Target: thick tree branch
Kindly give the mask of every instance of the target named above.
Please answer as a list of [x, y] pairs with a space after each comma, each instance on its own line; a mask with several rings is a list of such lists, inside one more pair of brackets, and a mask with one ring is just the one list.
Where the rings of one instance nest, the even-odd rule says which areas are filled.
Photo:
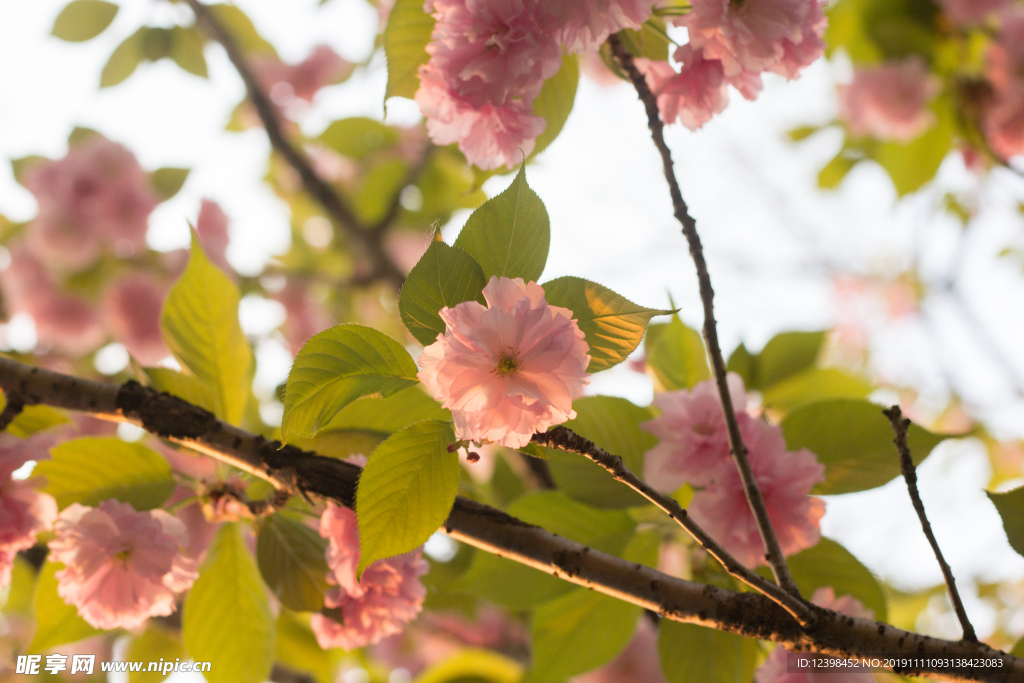
[[907, 441], [907, 431], [911, 420], [903, 418], [899, 406], [895, 405], [882, 412], [890, 419], [895, 435], [894, 441], [900, 458], [901, 468], [912, 503], [921, 523], [924, 532], [939, 564], [946, 584], [949, 596], [963, 631], [963, 640], [977, 643], [977, 636], [968, 618], [956, 585], [952, 572], [939, 547], [928, 519], [918, 489], [916, 471]]
[[813, 622], [814, 614], [810, 607], [800, 599], [760, 576], [739, 562], [704, 531], [675, 500], [656, 491], [626, 467], [620, 457], [609, 453], [592, 442], [563, 426], [558, 426], [545, 433], [534, 434], [533, 443], [558, 448], [564, 451], [583, 455], [609, 472], [613, 478], [634, 490], [667, 514], [689, 533], [700, 545], [719, 561], [729, 574], [761, 593], [787, 611], [805, 627]]
[[703, 331], [726, 421], [729, 444], [744, 486], [745, 493], [754, 515], [766, 549], [766, 557], [780, 586], [794, 596], [799, 596], [799, 591], [791, 575], [769, 517], [765, 503], [749, 462], [747, 450], [743, 442], [727, 381], [727, 369], [718, 338], [713, 306], [714, 293], [695, 220], [690, 214], [676, 178], [670, 150], [665, 142], [663, 132], [664, 126], [661, 120], [656, 99], [636, 65], [633, 57], [623, 45], [616, 33], [608, 38], [613, 55], [631, 81], [645, 107], [652, 138], [662, 158], [664, 174], [669, 186], [675, 216], [680, 223], [696, 268], [704, 314]]
[[[909, 632], [876, 621], [851, 617], [812, 606], [816, 616], [812, 628], [804, 630], [788, 613], [759, 593], [741, 593], [679, 579], [584, 546], [514, 518], [498, 510], [460, 497], [442, 529], [451, 536], [475, 547], [563, 579], [637, 605], [676, 621], [691, 623], [779, 643], [791, 649], [837, 655], [884, 654], [929, 658], [984, 657], [996, 659], [1002, 666], [950, 674], [939, 667], [930, 667], [923, 675], [949, 680], [1000, 683], [1024, 683], [1024, 660], [971, 641], [947, 641]], [[134, 423], [152, 433], [190, 447], [264, 478], [280, 490], [316, 495], [346, 505], [353, 505], [359, 467], [268, 440], [219, 421], [213, 415], [178, 398], [129, 382], [122, 386], [72, 377], [34, 367], [0, 356], [0, 387], [6, 395], [21, 395], [27, 405], [38, 404], [85, 412], [97, 417]]]
[[324, 209], [352, 246], [369, 265], [369, 280], [384, 279], [398, 289], [404, 281], [404, 275], [385, 252], [380, 238], [383, 228], [378, 226], [363, 226], [341, 196], [315, 172], [310, 162], [300, 150], [289, 142], [280, 124], [278, 110], [269, 99], [250, 68], [242, 51], [226, 28], [209, 8], [198, 0], [186, 0], [196, 16], [197, 22], [209, 36], [221, 44], [244, 83], [249, 97], [260, 118], [272, 146], [298, 174], [305, 189]]

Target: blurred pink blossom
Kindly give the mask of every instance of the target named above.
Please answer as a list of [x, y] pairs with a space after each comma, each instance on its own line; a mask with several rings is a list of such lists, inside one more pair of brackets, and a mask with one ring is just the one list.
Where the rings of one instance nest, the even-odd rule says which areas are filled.
[[104, 322], [112, 337], [123, 344], [131, 355], [141, 363], [148, 366], [155, 365], [171, 354], [164, 343], [160, 328], [160, 316], [167, 290], [151, 277], [141, 272], [132, 272], [111, 283], [104, 292], [101, 305]]
[[607, 87], [619, 84], [623, 82], [605, 63], [598, 53], [589, 52], [580, 54], [578, 58], [579, 67], [582, 73], [600, 86]]
[[798, 77], [801, 70], [822, 55], [825, 47], [822, 38], [827, 23], [823, 13], [824, 3], [820, 0], [746, 0], [742, 2], [727, 0], [693, 0], [691, 11], [675, 20], [675, 24], [687, 27], [692, 50], [702, 50], [707, 60], [717, 59], [722, 61], [726, 77], [732, 78], [745, 71], [757, 74], [767, 71], [778, 73], [790, 79]]
[[457, 143], [468, 162], [484, 170], [492, 170], [503, 166], [512, 168], [533, 151], [536, 139], [546, 127], [546, 120], [532, 113], [532, 107], [521, 99], [516, 99], [504, 104], [483, 104], [478, 106], [455, 93], [432, 64], [420, 66], [420, 86], [415, 95], [415, 99], [425, 117], [427, 130], [432, 140], [439, 145]]
[[406, 624], [414, 619], [421, 610], [426, 591], [419, 578], [430, 570], [419, 550], [372, 563], [357, 581], [356, 572], [360, 556], [357, 518], [353, 510], [330, 503], [321, 518], [320, 534], [330, 540], [326, 555], [329, 568], [328, 581], [333, 587], [325, 595], [325, 607], [341, 609], [343, 624], [321, 614], [313, 614], [310, 624], [321, 648], [341, 647], [349, 650], [377, 643], [387, 636], [401, 632]]
[[667, 61], [652, 61], [637, 58], [636, 64], [644, 74], [648, 85], [656, 96], [662, 120], [668, 124], [678, 121], [691, 130], [698, 130], [715, 115], [722, 112], [728, 104], [727, 86], [721, 60], [705, 60], [701, 52], [693, 50], [690, 45], [682, 45], [676, 53], [676, 60], [683, 63], [681, 72], [677, 73]]
[[938, 0], [945, 12], [955, 23], [968, 25], [981, 22], [988, 16], [996, 12], [1009, 4], [1012, 0]]
[[306, 284], [291, 277], [281, 291], [274, 295], [274, 299], [285, 307], [287, 317], [282, 327], [282, 331], [293, 355], [297, 355], [305, 343], [314, 335], [330, 326], [330, 320], [326, 312], [311, 294]]
[[213, 263], [227, 273], [234, 273], [226, 258], [226, 251], [230, 241], [228, 226], [230, 221], [218, 203], [208, 199], [203, 199], [198, 214], [195, 227], [198, 238], [205, 254]]
[[625, 28], [639, 29], [652, 13], [653, 0], [545, 0], [544, 9], [557, 17], [559, 25], [556, 36], [567, 52], [596, 52], [611, 34]]
[[1024, 7], [1015, 4], [1000, 14], [1001, 25], [997, 39], [989, 48], [988, 57], [989, 63], [987, 73], [993, 87], [992, 99], [985, 111], [983, 125], [987, 139], [994, 152], [1005, 160], [1024, 153]]
[[27, 244], [34, 254], [47, 263], [69, 270], [80, 270], [96, 261], [104, 245], [109, 245], [118, 256], [130, 256], [144, 251], [148, 217], [157, 204], [157, 199], [134, 155], [125, 147], [101, 137], [95, 137], [69, 149], [64, 159], [39, 163], [26, 173], [26, 184], [39, 203], [39, 215], [29, 226], [26, 234]]
[[[664, 392], [656, 395], [652, 405], [662, 412], [659, 417], [641, 424], [642, 428], [658, 437], [659, 443], [646, 453], [644, 463], [644, 479], [656, 489], [670, 494], [687, 483], [696, 486], [708, 486], [723, 462], [731, 463], [725, 419], [716, 384], [712, 379], [696, 384], [692, 390]], [[728, 381], [733, 404], [740, 420], [752, 419], [744, 413], [746, 397], [742, 379], [734, 373], [729, 373]]]
[[5, 432], [0, 434], [0, 590], [10, 583], [12, 566], [16, 552], [33, 547], [39, 532], [50, 529], [57, 516], [57, 504], [50, 495], [34, 490], [39, 480], [13, 479], [12, 474], [28, 461], [49, 459], [48, 448], [56, 443], [50, 435], [40, 434], [23, 440]]
[[[875, 677], [868, 671], [845, 671], [841, 669], [833, 671], [799, 672], [791, 673], [787, 671], [787, 650], [780, 646], [775, 648], [757, 670], [754, 679], [755, 683], [874, 683]], [[861, 602], [849, 595], [845, 595], [837, 599], [831, 586], [816, 589], [810, 601], [818, 606], [851, 616], [871, 619], [874, 613], [865, 607]]]
[[927, 103], [939, 92], [941, 85], [921, 58], [915, 55], [898, 62], [894, 61], [875, 66], [857, 68], [852, 83], [839, 87], [839, 116], [847, 125], [851, 133], [858, 136], [869, 135], [882, 139], [912, 140], [934, 123], [934, 115], [927, 108]]
[[79, 297], [61, 292], [52, 292], [51, 296], [40, 300], [31, 313], [34, 319], [39, 342], [44, 346], [48, 346], [61, 353], [75, 357], [83, 355], [96, 349], [103, 343], [105, 336], [98, 312], [92, 305]]
[[994, 152], [1005, 160], [1024, 153], [1024, 81], [1020, 81], [1013, 88], [997, 92], [996, 99], [986, 112], [984, 126], [986, 137]]
[[57, 574], [59, 595], [68, 603], [77, 607], [79, 615], [94, 627], [102, 629], [135, 628], [151, 616], [166, 616], [176, 611], [175, 594], [188, 589], [197, 577], [194, 561], [184, 556], [180, 550], [189, 543], [184, 523], [162, 510], [137, 511], [129, 504], [110, 499], [93, 508], [74, 503], [61, 512], [55, 525], [56, 538], [49, 543], [52, 559], [65, 565]]
[[425, 349], [419, 360], [421, 370], [418, 376], [444, 407], [451, 409], [458, 438], [476, 441], [490, 441], [516, 449], [528, 443], [533, 434], [575, 417], [571, 401], [580, 395], [586, 383], [589, 347], [570, 310], [547, 305], [543, 288], [534, 282], [492, 276], [483, 293], [488, 306], [472, 301], [441, 309], [440, 314], [447, 327], [445, 334]]
[[[810, 451], [804, 449], [794, 452], [788, 452], [780, 428], [757, 418], [740, 420], [741, 435], [749, 453], [749, 460], [783, 553], [790, 555], [815, 545], [820, 540], [820, 521], [825, 509], [825, 502], [809, 495], [813, 486], [824, 479], [825, 468]], [[750, 567], [763, 562], [764, 546], [736, 467], [730, 459], [724, 461], [711, 485], [695, 493], [688, 510], [691, 517], [740, 562]]]
[[572, 679], [572, 683], [667, 683], [661, 669], [658, 647], [658, 631], [648, 618], [640, 618], [635, 634], [624, 650], [611, 662], [597, 669]]
[[328, 85], [342, 81], [351, 73], [353, 66], [326, 45], [316, 45], [302, 62], [292, 65], [286, 64], [275, 58], [264, 58], [253, 61], [253, 69], [264, 88], [278, 106], [286, 106], [293, 97], [310, 103], [319, 90]]
[[409, 273], [426, 251], [431, 242], [431, 237], [420, 232], [405, 230], [392, 230], [387, 235], [384, 246], [388, 255], [405, 273]]
[[489, 104], [499, 106], [520, 98], [528, 105], [540, 91], [544, 80], [558, 72], [561, 62], [561, 50], [553, 35], [556, 28], [555, 18], [546, 11], [548, 3], [541, 4], [538, 0], [428, 0], [426, 4], [437, 22], [426, 50], [431, 56], [430, 63], [453, 93], [477, 107]]

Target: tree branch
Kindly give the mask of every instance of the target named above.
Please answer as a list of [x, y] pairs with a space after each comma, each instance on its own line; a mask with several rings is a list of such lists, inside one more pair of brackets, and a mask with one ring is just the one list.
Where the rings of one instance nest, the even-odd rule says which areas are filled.
[[[759, 593], [740, 593], [680, 579], [587, 547], [514, 518], [499, 510], [459, 497], [442, 529], [452, 537], [482, 550], [534, 568], [567, 581], [635, 604], [669, 619], [732, 632], [743, 636], [775, 641], [791, 649], [835, 655], [882, 653], [922, 658], [983, 657], [999, 660], [999, 668], [980, 668], [952, 674], [938, 667], [929, 667], [924, 675], [954, 680], [1000, 683], [1024, 683], [1024, 660], [971, 641], [947, 641], [909, 632], [875, 621], [853, 617], [811, 606], [816, 616], [813, 626], [805, 631], [789, 614]], [[352, 507], [359, 467], [272, 441], [219, 421], [211, 413], [177, 398], [128, 381], [123, 386], [77, 378], [34, 367], [0, 356], [0, 387], [6, 395], [19, 394], [26, 404], [43, 404], [118, 421], [131, 422], [159, 436], [194, 449], [267, 480], [279, 490], [315, 495]]]
[[384, 279], [398, 289], [404, 281], [404, 275], [385, 252], [379, 236], [384, 229], [377, 226], [363, 226], [341, 196], [317, 174], [304, 154], [288, 141], [280, 124], [278, 111], [266, 95], [246, 61], [244, 54], [229, 32], [206, 5], [196, 0], [186, 0], [196, 16], [197, 22], [212, 38], [222, 45], [245, 85], [249, 98], [258, 114], [272, 146], [298, 174], [305, 189], [324, 209], [353, 246], [369, 264], [369, 279]]
[[613, 55], [628, 76], [645, 107], [652, 139], [662, 158], [664, 174], [668, 183], [675, 215], [681, 226], [697, 271], [700, 295], [704, 311], [703, 331], [726, 421], [729, 445], [743, 483], [746, 496], [751, 507], [766, 549], [766, 557], [779, 585], [792, 595], [799, 597], [799, 591], [791, 575], [769, 517], [765, 503], [749, 462], [747, 450], [743, 442], [728, 386], [726, 365], [719, 343], [713, 307], [714, 293], [695, 220], [690, 214], [676, 178], [670, 150], [665, 142], [663, 132], [664, 126], [661, 120], [656, 99], [636, 65], [633, 57], [623, 45], [617, 34], [608, 37]]
[[901, 468], [912, 503], [921, 523], [924, 532], [939, 564], [946, 584], [949, 596], [963, 631], [963, 640], [977, 643], [977, 636], [968, 618], [956, 585], [951, 569], [944, 558], [927, 517], [918, 489], [916, 471], [907, 441], [907, 431], [911, 420], [903, 418], [898, 404], [882, 412], [890, 419], [895, 435], [894, 441], [900, 458]]
[[614, 479], [628, 486], [651, 502], [674, 520], [685, 530], [706, 550], [721, 563], [727, 573], [761, 593], [787, 611], [802, 625], [806, 627], [813, 623], [814, 613], [802, 600], [763, 578], [739, 562], [704, 531], [675, 500], [656, 491], [627, 468], [620, 457], [609, 453], [592, 442], [563, 426], [557, 426], [545, 433], [535, 434], [532, 440], [536, 444], [555, 447], [567, 452], [583, 455], [609, 472]]
[[0, 414], [0, 432], [5, 431], [10, 424], [20, 415], [24, 408], [24, 403], [18, 395], [12, 393], [5, 396], [6, 400], [6, 404]]

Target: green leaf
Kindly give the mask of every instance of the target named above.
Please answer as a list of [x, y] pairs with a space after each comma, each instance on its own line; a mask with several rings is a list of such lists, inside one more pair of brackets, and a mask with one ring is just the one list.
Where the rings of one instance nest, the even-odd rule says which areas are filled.
[[353, 209], [358, 219], [365, 225], [374, 225], [385, 217], [395, 197], [400, 193], [407, 183], [408, 171], [408, 163], [400, 158], [381, 161], [371, 166], [362, 176], [357, 189], [351, 196]]
[[[62, 414], [49, 406], [37, 405], [24, 406], [22, 410], [7, 427], [6, 431], [19, 438], [24, 438], [58, 425], [65, 424], [69, 422]], [[6, 406], [6, 397], [0, 392], [0, 411]]]
[[784, 332], [776, 335], [767, 342], [758, 356], [757, 386], [751, 388], [767, 388], [784, 379], [814, 365], [825, 338], [825, 332]]
[[626, 29], [621, 32], [620, 37], [627, 50], [636, 57], [640, 57], [655, 61], [667, 61], [672, 44], [667, 34], [664, 20], [658, 16], [653, 16], [643, 24], [640, 30]]
[[356, 498], [361, 554], [357, 571], [359, 575], [374, 561], [408, 552], [423, 544], [447, 519], [457, 496], [460, 469], [457, 454], [448, 452], [447, 447], [456, 441], [452, 424], [440, 421], [427, 421], [416, 424], [389, 437], [371, 455], [359, 479]]
[[872, 156], [888, 173], [899, 195], [903, 196], [917, 190], [933, 178], [945, 156], [952, 148], [955, 126], [949, 103], [941, 99], [932, 108], [937, 114], [936, 124], [921, 136], [907, 143], [892, 141], [881, 143], [874, 151]]
[[667, 314], [671, 312], [639, 306], [604, 286], [578, 277], [564, 276], [544, 284], [545, 298], [549, 304], [570, 309], [584, 334], [590, 349], [591, 360], [587, 371], [593, 373], [609, 368], [623, 361], [639, 344], [647, 324], [653, 316]]
[[792, 129], [787, 132], [787, 135], [792, 142], [799, 142], [805, 140], [821, 129], [820, 127], [816, 126], [805, 125]]
[[281, 433], [286, 437], [298, 436], [311, 437], [325, 427], [339, 411], [358, 398], [376, 395], [387, 397], [418, 382], [416, 365], [408, 353], [398, 342], [372, 328], [354, 324], [342, 324], [324, 331], [311, 338], [300, 351], [289, 373]]
[[11, 160], [12, 173], [16, 181], [23, 186], [25, 186], [26, 178], [26, 174], [34, 165], [51, 162], [48, 158], [37, 155], [32, 155]]
[[1024, 638], [1019, 639], [1011, 651], [1011, 654], [1017, 657], [1024, 657]]
[[100, 83], [101, 88], [109, 87], [119, 84], [132, 75], [143, 58], [144, 36], [147, 30], [144, 26], [128, 37], [115, 48], [101, 72]]
[[362, 117], [354, 117], [335, 121], [329, 125], [320, 137], [321, 142], [340, 154], [355, 158], [360, 159], [377, 150], [395, 144], [399, 138], [398, 132], [393, 128], [373, 119]]
[[[639, 424], [654, 417], [649, 410], [635, 405], [623, 397], [591, 396], [575, 400], [573, 405], [578, 417], [566, 423], [566, 427], [592, 441], [609, 452], [621, 456], [625, 464], [632, 472], [642, 475], [644, 454], [658, 443], [652, 433], [640, 429]], [[550, 472], [559, 489], [578, 501], [598, 507], [621, 508], [646, 504], [646, 500], [626, 486], [614, 480], [606, 470], [583, 456], [564, 452], [553, 448], [546, 448]]]
[[647, 362], [653, 373], [660, 390], [669, 391], [691, 388], [698, 383], [711, 377], [703, 341], [699, 332], [685, 325], [677, 315], [673, 315], [669, 323], [660, 330], [653, 342], [647, 345]]
[[283, 608], [276, 622], [276, 645], [275, 660], [298, 672], [307, 672], [314, 676], [318, 683], [333, 683], [333, 666], [331, 654], [320, 647], [309, 625], [309, 615], [301, 615]]
[[98, 36], [111, 24], [119, 9], [117, 5], [101, 0], [72, 0], [58, 15], [53, 26], [52, 35], [68, 42], [82, 42]]
[[822, 168], [818, 175], [818, 186], [823, 189], [836, 189], [849, 172], [859, 160], [850, 156], [845, 149], [840, 151], [837, 155]]
[[418, 0], [397, 0], [390, 13], [384, 32], [383, 41], [388, 73], [385, 101], [391, 97], [398, 96], [412, 99], [419, 86], [418, 68], [429, 60], [425, 47], [430, 40], [435, 20], [424, 11], [422, 2]]
[[451, 414], [423, 391], [421, 387], [415, 386], [403, 390], [387, 398], [361, 398], [351, 403], [334, 416], [323, 431], [338, 430], [359, 430], [388, 435], [401, 430], [417, 422], [428, 420], [451, 421]]
[[472, 648], [465, 648], [441, 662], [431, 667], [416, 678], [415, 683], [518, 683], [522, 677], [523, 667], [517, 662], [492, 651]]
[[142, 369], [149, 379], [150, 386], [156, 390], [168, 393], [195, 405], [214, 412], [215, 406], [214, 398], [210, 390], [203, 382], [193, 375], [186, 374], [169, 368], [156, 367]]
[[1002, 520], [1005, 533], [1011, 547], [1019, 554], [1024, 555], [1024, 487], [1020, 487], [1004, 493], [985, 492], [995, 506]]
[[736, 372], [743, 380], [746, 388], [751, 389], [755, 387], [757, 382], [756, 371], [757, 373], [757, 357], [749, 352], [749, 351], [742, 342], [733, 352], [730, 356], [727, 363], [727, 372]]
[[327, 542], [317, 531], [303, 523], [279, 512], [264, 520], [259, 529], [256, 554], [259, 568], [265, 582], [285, 607], [298, 611], [319, 611], [323, 606], [324, 594], [327, 589], [328, 566], [325, 557]]
[[663, 671], [669, 683], [750, 683], [757, 661], [758, 646], [756, 640], [744, 638], [738, 635], [691, 624], [681, 623], [665, 619], [661, 622], [659, 628], [659, 652]]
[[545, 119], [546, 126], [543, 132], [537, 137], [531, 157], [537, 156], [555, 140], [563, 128], [573, 108], [579, 80], [578, 58], [574, 55], [564, 55], [561, 68], [555, 75], [545, 81], [541, 91], [533, 102], [534, 114]]
[[[150, 621], [150, 625], [141, 636], [131, 639], [126, 656], [127, 661], [156, 662], [162, 659], [166, 662], [174, 663], [176, 659], [185, 659], [187, 656], [177, 634], [154, 625]], [[159, 683], [167, 678], [169, 674], [158, 671], [149, 671], [143, 669], [139, 671], [129, 671], [128, 678], [130, 683]]]
[[268, 678], [274, 658], [275, 630], [265, 587], [237, 523], [222, 524], [210, 548], [202, 569], [186, 600], [182, 620], [182, 639], [189, 656], [195, 660], [211, 662], [211, 671], [204, 674], [209, 683], [261, 683]]
[[172, 45], [171, 30], [163, 27], [146, 27], [142, 37], [142, 53], [144, 58], [149, 61], [154, 62], [169, 56]]
[[186, 270], [171, 290], [161, 314], [161, 327], [166, 344], [180, 363], [208, 388], [216, 415], [227, 422], [237, 425], [241, 421], [250, 392], [252, 353], [239, 322], [238, 311], [240, 298], [237, 286], [218, 268], [207, 259], [194, 234], [191, 254]]
[[466, 252], [479, 263], [487, 280], [494, 276], [520, 277], [527, 281], [538, 281], [546, 263], [550, 240], [550, 226], [547, 210], [538, 195], [527, 184], [524, 164], [509, 187], [497, 196], [487, 201], [470, 216], [455, 242], [454, 246]]
[[[844, 399], [832, 399], [802, 406], [785, 418], [781, 424], [788, 447], [792, 450], [808, 448], [826, 468], [826, 480], [812, 489], [814, 494], [839, 494], [865, 490], [881, 486], [901, 473], [899, 458], [893, 442], [894, 436], [890, 422], [882, 413], [882, 407], [864, 400]], [[915, 464], [922, 462], [936, 445], [953, 435], [937, 435], [912, 423], [908, 431], [908, 442]]]
[[33, 602], [36, 618], [36, 630], [32, 641], [26, 651], [31, 652], [40, 652], [63, 644], [80, 640], [101, 632], [91, 626], [80, 617], [75, 606], [66, 604], [60, 597], [57, 591], [58, 582], [55, 573], [64, 567], [60, 563], [46, 562], [40, 570], [36, 584]]
[[205, 59], [202, 40], [195, 27], [187, 28], [176, 26], [171, 29], [169, 56], [180, 68], [189, 73], [204, 78], [208, 77], [207, 63]]
[[[506, 509], [509, 515], [598, 550], [612, 554], [620, 554], [632, 538], [635, 522], [623, 511], [598, 509], [575, 501], [562, 492], [553, 490], [528, 494], [518, 498]], [[455, 588], [483, 597], [492, 602], [511, 609], [527, 609], [566, 593], [574, 588], [571, 584], [529, 567], [488, 553], [475, 553], [470, 567], [457, 583]]]
[[868, 381], [838, 368], [823, 368], [811, 367], [776, 383], [762, 391], [764, 406], [788, 412], [802, 405], [833, 398], [866, 398], [874, 388]]
[[190, 169], [182, 168], [177, 168], [165, 167], [154, 170], [150, 177], [150, 183], [157, 195], [160, 201], [165, 201], [175, 196], [181, 189], [190, 173]]
[[850, 595], [858, 599], [868, 608], [874, 611], [874, 619], [887, 622], [888, 616], [885, 596], [880, 585], [871, 572], [840, 544], [827, 538], [821, 538], [816, 545], [786, 559], [793, 576], [802, 594], [809, 599], [818, 588], [833, 587], [836, 596]]
[[238, 46], [245, 52], [259, 55], [276, 56], [276, 52], [272, 45], [260, 36], [251, 20], [238, 6], [226, 4], [209, 5], [210, 11], [214, 13], [217, 19], [229, 32]]
[[104, 137], [101, 133], [88, 127], [76, 126], [72, 130], [68, 137], [68, 144], [69, 148], [83, 144], [91, 140]]
[[2, 614], [7, 615], [21, 614], [32, 618], [33, 602], [37, 577], [35, 569], [30, 563], [21, 556], [16, 554], [11, 565], [11, 578], [10, 583], [2, 596]]
[[625, 647], [632, 637], [643, 608], [591, 590], [575, 587], [571, 592], [542, 605], [535, 610], [531, 624], [531, 636], [533, 655], [533, 668], [524, 679], [524, 683], [558, 683], [569, 677], [594, 669], [614, 659]]
[[440, 309], [473, 300], [484, 303], [482, 291], [487, 282], [480, 266], [474, 259], [462, 250], [434, 240], [407, 277], [399, 296], [399, 308], [404, 325], [416, 339], [425, 346], [433, 343], [439, 334], [445, 333], [446, 326], [439, 314]]
[[147, 510], [159, 507], [170, 497], [175, 485], [170, 466], [165, 459], [154, 451], [138, 443], [129, 443], [116, 438], [84, 437], [65, 442], [51, 449], [52, 459], [38, 462], [35, 472], [46, 476], [48, 481], [43, 490], [55, 498], [60, 510], [75, 502], [92, 507], [104, 500], [114, 498], [139, 510]]

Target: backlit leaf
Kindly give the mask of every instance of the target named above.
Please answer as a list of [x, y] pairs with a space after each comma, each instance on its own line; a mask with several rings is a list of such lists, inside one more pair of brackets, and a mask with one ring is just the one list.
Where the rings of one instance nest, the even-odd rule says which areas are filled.
[[315, 529], [280, 512], [265, 519], [258, 530], [256, 555], [260, 571], [267, 585], [285, 607], [298, 611], [319, 611], [323, 606], [324, 593], [328, 587], [326, 579], [328, 571], [325, 555], [327, 542]]
[[425, 49], [430, 40], [435, 20], [423, 10], [423, 3], [418, 0], [397, 0], [390, 13], [385, 27], [383, 40], [388, 72], [385, 100], [396, 95], [412, 99], [419, 86], [418, 67], [428, 61], [429, 57]]
[[833, 587], [836, 596], [850, 595], [856, 598], [874, 612], [874, 618], [881, 621], [887, 621], [888, 617], [885, 596], [880, 585], [871, 572], [840, 544], [827, 538], [821, 538], [815, 546], [787, 558], [790, 569], [802, 595], [809, 599], [818, 588]]
[[403, 321], [410, 332], [418, 341], [426, 346], [436, 341], [437, 336], [445, 332], [446, 327], [438, 312], [443, 307], [452, 307], [463, 302], [473, 300], [484, 303], [482, 291], [487, 282], [482, 269], [471, 256], [459, 249], [434, 240], [407, 278], [399, 295], [399, 308]]
[[989, 498], [995, 506], [1003, 522], [1003, 527], [1010, 545], [1018, 554], [1024, 556], [1024, 487], [1019, 487], [1004, 493], [998, 493], [986, 492]]
[[359, 574], [374, 561], [410, 551], [423, 544], [447, 519], [457, 495], [460, 468], [457, 454], [448, 452], [447, 447], [456, 441], [451, 423], [437, 421], [427, 421], [416, 424], [389, 437], [372, 453], [359, 479], [356, 498], [361, 552], [358, 570]]
[[665, 619], [659, 624], [659, 652], [663, 671], [669, 683], [750, 683], [756, 665], [758, 649], [757, 641], [726, 632], [691, 624], [686, 624]]
[[181, 189], [190, 173], [190, 169], [165, 167], [155, 170], [150, 177], [150, 182], [160, 200], [165, 201], [176, 195]]
[[533, 102], [534, 114], [545, 119], [546, 127], [536, 140], [531, 158], [541, 153], [555, 140], [563, 128], [573, 108], [579, 79], [579, 69], [576, 55], [564, 55], [561, 68], [555, 75], [545, 81], [541, 91]]
[[73, 642], [100, 633], [77, 615], [77, 607], [65, 603], [57, 591], [58, 582], [55, 573], [65, 567], [62, 563], [46, 562], [40, 570], [36, 583], [33, 601], [36, 619], [36, 630], [32, 641], [26, 651], [31, 652], [40, 652], [67, 643]]
[[100, 83], [101, 88], [114, 86], [122, 82], [132, 75], [144, 57], [143, 47], [144, 37], [147, 29], [144, 27], [137, 30], [118, 45], [112, 53], [101, 72]]
[[711, 377], [704, 345], [700, 333], [684, 324], [677, 315], [673, 315], [669, 323], [659, 328], [657, 336], [646, 344], [647, 354], [647, 363], [653, 373], [659, 389], [663, 391], [671, 391], [691, 388], [696, 384]]
[[635, 304], [611, 290], [599, 284], [573, 276], [564, 276], [543, 284], [546, 301], [551, 305], [571, 309], [590, 348], [589, 353], [591, 357], [588, 372], [593, 373], [609, 368], [623, 361], [639, 344], [648, 322], [653, 316], [671, 313], [669, 311], [646, 308]]
[[79, 42], [88, 40], [100, 34], [111, 24], [119, 9], [117, 5], [103, 0], [72, 0], [59, 14], [55, 20], [52, 30], [52, 35], [63, 40], [71, 42]]

